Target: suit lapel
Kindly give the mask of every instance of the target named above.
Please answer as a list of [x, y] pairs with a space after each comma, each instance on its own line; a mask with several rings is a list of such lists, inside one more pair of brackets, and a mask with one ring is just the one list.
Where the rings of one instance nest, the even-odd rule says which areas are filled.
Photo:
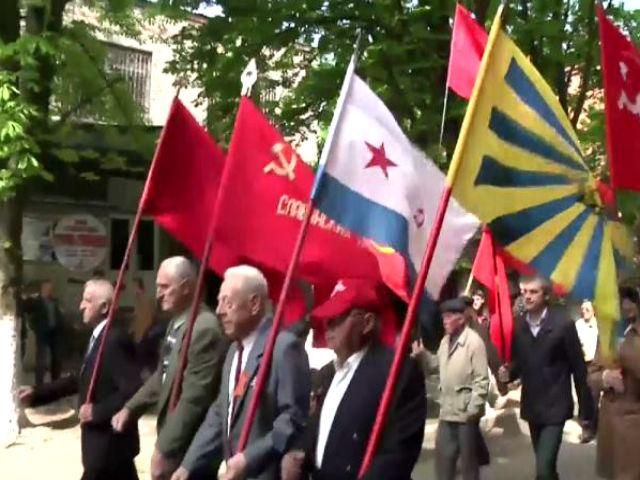
[[[237, 420], [246, 398], [259, 368], [264, 351], [265, 344], [272, 324], [271, 318], [267, 318], [258, 328], [258, 333], [249, 353], [245, 367], [242, 372], [242, 375], [245, 376], [247, 384], [237, 402], [238, 402], [231, 418], [231, 428]], [[235, 344], [234, 346], [234, 354], [235, 352]]]
[[170, 354], [167, 369], [165, 381], [162, 383], [160, 399], [159, 400], [160, 410], [164, 409], [165, 405], [169, 398], [179, 361], [179, 356], [182, 345], [182, 342], [186, 325], [186, 318], [188, 311], [176, 318], [176, 320], [170, 324], [164, 342], [166, 342], [171, 331], [169, 329], [173, 329], [176, 323], [182, 322], [175, 333], [175, 342]]

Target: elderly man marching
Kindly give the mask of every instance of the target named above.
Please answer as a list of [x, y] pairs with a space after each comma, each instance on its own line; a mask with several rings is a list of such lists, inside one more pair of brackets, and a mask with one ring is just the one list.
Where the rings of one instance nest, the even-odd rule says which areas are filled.
[[[393, 350], [386, 345], [393, 344], [395, 316], [385, 289], [366, 280], [348, 279], [339, 282], [330, 298], [312, 312], [312, 318], [318, 327], [326, 331], [326, 343], [335, 353], [337, 358], [319, 371], [321, 387], [316, 398], [318, 408], [310, 422], [305, 451], [293, 451], [283, 459], [283, 480], [294, 480], [310, 477], [315, 480], [355, 480], [361, 465], [394, 355]], [[407, 356], [399, 378], [393, 403], [380, 444], [365, 478], [378, 479], [409, 480], [421, 450], [426, 418], [425, 387], [423, 374], [415, 360]]]
[[217, 312], [226, 335], [233, 340], [224, 363], [220, 392], [216, 401], [209, 409], [179, 468], [173, 475], [172, 480], [192, 480], [194, 472], [211, 463], [222, 455], [226, 460], [224, 471], [218, 478], [225, 480], [253, 479], [268, 480], [280, 479], [280, 462], [282, 457], [299, 438], [307, 423], [310, 391], [310, 374], [307, 357], [302, 343], [292, 332], [280, 331], [276, 340], [269, 375], [250, 434], [248, 443], [244, 451], [237, 451], [238, 442], [252, 400], [257, 373], [264, 353], [267, 339], [272, 326], [267, 282], [263, 274], [254, 267], [242, 265], [227, 269], [219, 292]]
[[[168, 480], [180, 463], [208, 408], [217, 394], [219, 386], [221, 366], [228, 344], [221, 331], [218, 320], [206, 306], [202, 305], [196, 319], [191, 343], [189, 347], [187, 367], [180, 386], [181, 396], [174, 410], [169, 413], [169, 404], [173, 382], [179, 366], [180, 351], [195, 290], [196, 270], [193, 264], [185, 257], [172, 257], [163, 261], [158, 271], [156, 283], [156, 293], [162, 309], [172, 315], [161, 350], [160, 359], [156, 370], [138, 391], [112, 419], [113, 428], [117, 431], [123, 431], [128, 424], [135, 422], [141, 415], [155, 406], [158, 412], [157, 425], [158, 436], [151, 460], [150, 472], [152, 480]], [[210, 478], [215, 468], [213, 463], [200, 474], [205, 478]]]
[[437, 354], [440, 376], [440, 409], [438, 430], [436, 440], [436, 470], [438, 480], [453, 480], [456, 476], [456, 466], [459, 457], [463, 480], [477, 480], [479, 476], [478, 439], [479, 431], [479, 421], [484, 413], [484, 407], [488, 394], [489, 383], [486, 347], [481, 337], [467, 325], [465, 316], [466, 304], [464, 299], [458, 298], [443, 302], [440, 308], [442, 313], [445, 333]]

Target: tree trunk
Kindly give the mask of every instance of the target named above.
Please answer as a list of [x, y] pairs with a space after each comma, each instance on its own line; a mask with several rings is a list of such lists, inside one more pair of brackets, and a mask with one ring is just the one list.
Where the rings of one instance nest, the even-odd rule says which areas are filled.
[[[22, 275], [22, 258], [20, 248], [20, 241], [22, 225], [22, 194], [18, 195], [0, 204], [0, 366], [0, 447], [8, 446], [15, 441], [19, 432], [19, 409], [16, 396], [17, 373], [20, 369], [18, 350], [19, 321], [16, 312], [16, 300]], [[0, 20], [0, 38], [4, 44], [9, 44], [16, 41], [20, 34], [20, 13], [18, 0], [6, 1]], [[1, 69], [16, 71], [20, 66], [9, 58], [4, 64], [0, 64]]]
[[0, 447], [7, 446], [15, 442], [19, 431], [19, 409], [16, 396], [17, 374], [20, 370], [19, 343], [20, 320], [16, 312], [16, 303], [22, 276], [22, 257], [20, 245], [20, 241], [22, 226], [22, 195], [18, 194], [11, 199], [0, 204], [0, 366], [0, 433]]

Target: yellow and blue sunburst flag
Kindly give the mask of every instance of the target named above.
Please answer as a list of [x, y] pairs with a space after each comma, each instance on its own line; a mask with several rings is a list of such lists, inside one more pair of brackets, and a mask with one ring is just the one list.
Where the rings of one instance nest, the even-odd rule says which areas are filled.
[[494, 22], [449, 171], [448, 180], [454, 196], [462, 206], [488, 225], [498, 243], [513, 257], [552, 281], [576, 299], [593, 298], [600, 324], [601, 342], [605, 355], [611, 355], [613, 326], [620, 316], [617, 283], [616, 255], [613, 239], [618, 226], [608, 220], [596, 195], [595, 181], [586, 165], [573, 127], [548, 84], [520, 50], [501, 28], [501, 6]]

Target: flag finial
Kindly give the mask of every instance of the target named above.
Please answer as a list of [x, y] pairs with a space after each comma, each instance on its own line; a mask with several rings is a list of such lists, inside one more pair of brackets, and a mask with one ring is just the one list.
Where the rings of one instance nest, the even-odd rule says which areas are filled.
[[258, 71], [256, 62], [254, 58], [252, 58], [247, 65], [241, 76], [242, 87], [241, 96], [248, 96], [251, 94], [251, 90], [257, 79]]

